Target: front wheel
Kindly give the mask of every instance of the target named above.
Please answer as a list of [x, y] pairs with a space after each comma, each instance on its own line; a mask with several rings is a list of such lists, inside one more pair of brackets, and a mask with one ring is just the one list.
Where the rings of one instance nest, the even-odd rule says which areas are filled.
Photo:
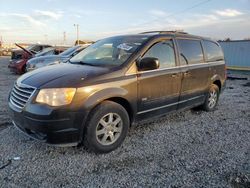
[[210, 88], [205, 101], [203, 105], [203, 109], [206, 111], [213, 111], [217, 105], [219, 97], [219, 89], [217, 85], [213, 84], [212, 84]]
[[96, 153], [105, 153], [110, 152], [114, 150], [120, 146], [124, 140], [127, 134], [129, 127], [130, 122], [128, 114], [126, 110], [120, 105], [114, 102], [110, 101], [104, 101], [94, 109], [91, 113], [86, 125], [86, 129], [84, 137], [84, 144], [87, 149]]
[[22, 68], [22, 73], [26, 73], [27, 72], [26, 65], [26, 63]]

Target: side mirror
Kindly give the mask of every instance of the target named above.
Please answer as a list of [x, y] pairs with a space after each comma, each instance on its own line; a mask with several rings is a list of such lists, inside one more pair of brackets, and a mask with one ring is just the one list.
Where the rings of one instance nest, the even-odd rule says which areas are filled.
[[160, 65], [159, 59], [151, 57], [148, 57], [144, 58], [137, 62], [137, 66], [139, 71], [145, 71], [158, 69]]

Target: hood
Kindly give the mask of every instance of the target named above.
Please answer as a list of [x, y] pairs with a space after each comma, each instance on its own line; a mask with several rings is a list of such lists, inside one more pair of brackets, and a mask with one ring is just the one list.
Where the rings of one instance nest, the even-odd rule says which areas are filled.
[[35, 54], [30, 51], [15, 43], [16, 47], [17, 46], [26, 52], [30, 55], [31, 55]]
[[16, 82], [32, 86], [38, 88], [51, 88], [72, 87], [79, 87], [84, 84], [83, 82], [88, 78], [95, 77], [106, 73], [110, 70], [108, 68], [93, 66], [75, 64], [63, 63], [61, 64], [53, 65], [40, 68], [22, 75]]
[[54, 55], [51, 55], [47, 56], [42, 56], [33, 58], [29, 60], [29, 64], [35, 64], [43, 62], [50, 63], [54, 62], [55, 61], [61, 61], [66, 59], [67, 61], [68, 57], [66, 56]]
[[48, 55], [50, 56], [45, 56], [35, 57], [30, 60], [29, 61], [30, 64], [35, 64], [40, 62], [49, 61], [54, 61], [58, 60], [59, 56], [57, 55]]

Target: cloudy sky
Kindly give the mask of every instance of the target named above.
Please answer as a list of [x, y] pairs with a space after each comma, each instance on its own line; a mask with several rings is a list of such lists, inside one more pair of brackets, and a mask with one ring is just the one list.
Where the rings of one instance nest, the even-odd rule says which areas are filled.
[[80, 28], [80, 38], [94, 40], [109, 36], [127, 33], [137, 33], [142, 31], [155, 30], [171, 30], [182, 29], [190, 33], [211, 37], [215, 39], [223, 39], [229, 37], [233, 39], [237, 39], [250, 38], [250, 0], [178, 0], [174, 1], [166, 0], [128, 0], [124, 1], [110, 0], [21, 0], [0, 0], [0, 35], [6, 43], [13, 42], [35, 42], [62, 43], [63, 39], [63, 32], [66, 32], [66, 39], [68, 44], [72, 44], [76, 37], [76, 29], [73, 24], [79, 24]]

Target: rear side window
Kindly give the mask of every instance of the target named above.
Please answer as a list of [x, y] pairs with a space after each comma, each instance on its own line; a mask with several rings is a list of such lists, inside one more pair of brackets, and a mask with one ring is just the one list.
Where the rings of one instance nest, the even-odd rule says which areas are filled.
[[176, 65], [175, 62], [175, 55], [173, 43], [171, 40], [167, 40], [167, 41], [160, 42], [155, 44], [145, 53], [143, 57], [151, 57], [158, 58], [160, 63], [160, 69], [164, 68], [168, 68], [173, 67]]
[[37, 52], [39, 52], [43, 49], [42, 46], [35, 46], [30, 50]]
[[224, 59], [223, 57], [223, 53], [221, 47], [217, 44], [215, 42], [209, 41], [205, 41], [203, 42], [204, 46], [205, 53], [206, 59], [206, 61], [210, 62], [213, 61], [219, 61]]
[[183, 65], [190, 64], [194, 64], [203, 63], [204, 60], [203, 53], [201, 45], [201, 42], [198, 40], [191, 40], [183, 39], [179, 39], [177, 40], [179, 49], [180, 57], [180, 64]]

